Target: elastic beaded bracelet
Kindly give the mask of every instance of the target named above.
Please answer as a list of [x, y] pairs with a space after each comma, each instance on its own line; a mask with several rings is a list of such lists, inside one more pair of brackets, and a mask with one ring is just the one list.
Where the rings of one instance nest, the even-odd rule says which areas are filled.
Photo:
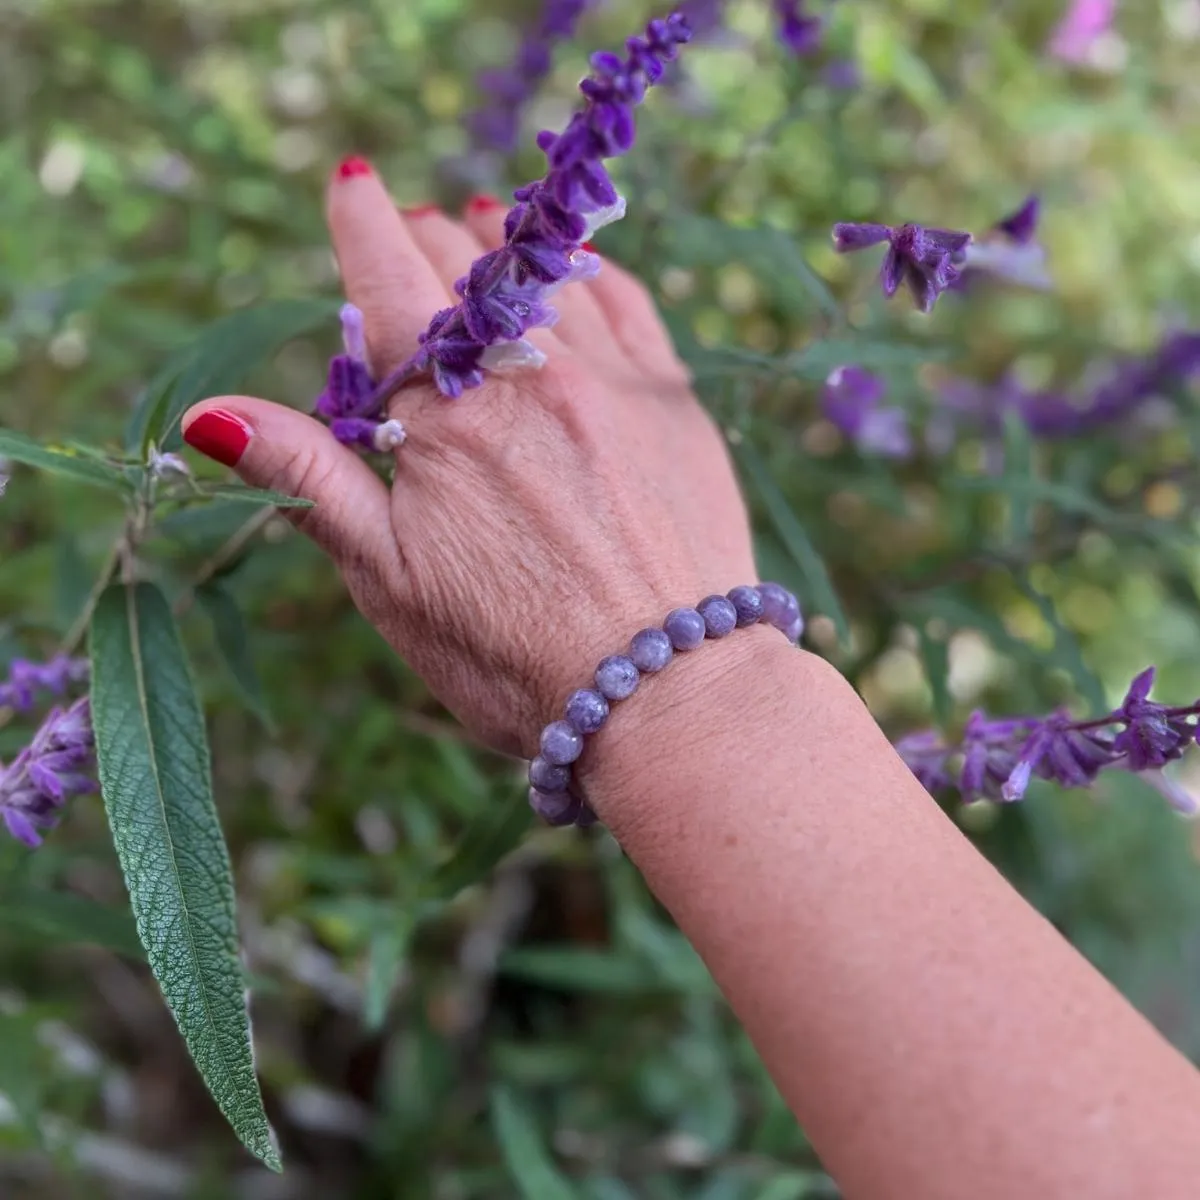
[[627, 653], [602, 658], [594, 674], [594, 686], [574, 691], [566, 702], [563, 718], [547, 724], [540, 735], [540, 753], [529, 763], [529, 802], [535, 813], [552, 826], [591, 826], [598, 819], [574, 782], [571, 767], [583, 753], [586, 735], [598, 732], [608, 720], [612, 704], [630, 697], [637, 689], [642, 676], [663, 670], [676, 653], [695, 649], [707, 639], [718, 639], [761, 621], [780, 629], [793, 643], [798, 642], [805, 625], [796, 596], [776, 582], [754, 586], [740, 585], [724, 595], [708, 595], [693, 608], [676, 608], [668, 614], [660, 628], [645, 628], [633, 636]]

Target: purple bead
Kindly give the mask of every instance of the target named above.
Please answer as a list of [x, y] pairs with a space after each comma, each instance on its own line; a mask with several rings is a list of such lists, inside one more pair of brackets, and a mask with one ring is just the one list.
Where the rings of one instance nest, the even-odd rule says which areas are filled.
[[540, 738], [541, 755], [550, 765], [563, 766], [568, 765], [578, 759], [583, 749], [584, 742], [583, 735], [572, 725], [565, 721], [555, 721], [545, 727]]
[[540, 754], [530, 762], [528, 772], [529, 781], [533, 788], [547, 793], [565, 791], [571, 779], [571, 772], [567, 766], [551, 764]]
[[758, 589], [763, 599], [763, 618], [772, 625], [782, 630], [791, 625], [800, 614], [798, 602], [794, 595], [777, 583], [769, 582], [759, 585]]
[[582, 734], [596, 733], [604, 724], [609, 714], [609, 705], [607, 699], [598, 691], [591, 689], [579, 689], [569, 697], [565, 710], [565, 720]]
[[664, 620], [663, 629], [669, 638], [673, 647], [680, 651], [693, 649], [701, 644], [705, 636], [705, 620], [695, 608], [680, 607], [671, 611]]
[[662, 629], [648, 628], [636, 633], [631, 642], [630, 659], [642, 673], [654, 673], [665, 667], [674, 654], [671, 640]]
[[803, 632], [805, 625], [804, 618], [798, 615], [795, 619], [784, 631], [786, 637], [793, 643], [798, 643]]
[[533, 787], [529, 791], [529, 803], [534, 812], [547, 823], [554, 826], [561, 826], [573, 824], [580, 812], [581, 802], [568, 791], [545, 792]]
[[736, 612], [737, 624], [739, 628], [750, 626], [760, 620], [763, 614], [763, 598], [757, 588], [751, 586], [739, 585], [731, 590], [727, 595], [727, 599], [732, 603]]
[[624, 655], [610, 655], [601, 660], [595, 673], [595, 683], [600, 693], [610, 701], [617, 701], [627, 698], [636, 690], [640, 681], [639, 669], [632, 659]]
[[704, 622], [706, 636], [710, 638], [723, 638], [733, 631], [737, 624], [737, 612], [732, 602], [722, 595], [711, 595], [702, 600], [696, 607]]

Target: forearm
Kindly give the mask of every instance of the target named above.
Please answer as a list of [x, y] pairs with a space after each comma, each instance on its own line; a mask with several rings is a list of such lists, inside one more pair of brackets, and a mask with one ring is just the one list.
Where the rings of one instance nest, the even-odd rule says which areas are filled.
[[1200, 1077], [969, 845], [900, 762], [851, 688], [832, 669], [761, 627], [705, 647], [646, 684], [637, 698], [618, 708], [597, 746], [588, 782], [596, 807], [705, 960], [827, 1165], [850, 1197], [948, 1198], [1193, 1196], [1200, 1178]]

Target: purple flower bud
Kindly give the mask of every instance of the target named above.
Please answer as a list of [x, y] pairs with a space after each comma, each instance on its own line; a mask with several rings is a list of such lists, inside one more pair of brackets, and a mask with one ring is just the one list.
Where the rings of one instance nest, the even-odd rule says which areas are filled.
[[0, 708], [11, 708], [19, 712], [28, 712], [35, 706], [39, 692], [47, 692], [55, 696], [64, 696], [72, 685], [86, 681], [89, 671], [88, 660], [59, 654], [42, 665], [23, 659], [14, 659], [10, 665], [8, 679], [0, 684]]
[[781, 43], [797, 56], [809, 55], [819, 49], [822, 39], [824, 24], [823, 18], [804, 12], [804, 0], [773, 0], [773, 5], [779, 23], [778, 32]]

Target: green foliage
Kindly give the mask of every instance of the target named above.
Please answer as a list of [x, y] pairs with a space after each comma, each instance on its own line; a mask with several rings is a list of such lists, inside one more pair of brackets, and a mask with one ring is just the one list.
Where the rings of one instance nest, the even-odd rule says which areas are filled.
[[207, 735], [181, 642], [165, 597], [152, 584], [115, 585], [101, 595], [91, 623], [92, 707], [100, 779], [111, 828], [141, 940], [155, 976], [206, 1085], [244, 1144], [271, 1167], [280, 1168], [255, 1076], [247, 1008], [239, 956], [231, 864], [212, 796]]

